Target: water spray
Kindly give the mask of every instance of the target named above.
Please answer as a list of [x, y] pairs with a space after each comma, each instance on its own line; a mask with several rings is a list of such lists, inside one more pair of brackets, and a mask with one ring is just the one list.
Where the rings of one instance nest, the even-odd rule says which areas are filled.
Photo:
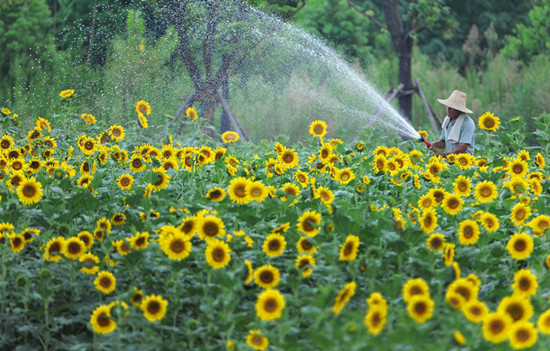
[[423, 136], [421, 135], [419, 139], [419, 141], [424, 142], [428, 148], [431, 147], [431, 143], [425, 140]]

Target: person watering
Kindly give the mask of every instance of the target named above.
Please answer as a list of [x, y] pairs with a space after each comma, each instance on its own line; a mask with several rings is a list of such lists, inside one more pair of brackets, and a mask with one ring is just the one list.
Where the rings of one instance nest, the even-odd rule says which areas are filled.
[[[467, 153], [473, 155], [474, 153], [475, 133], [475, 124], [471, 117], [467, 116], [466, 113], [474, 113], [466, 107], [466, 93], [455, 89], [447, 100], [437, 99], [441, 104], [447, 106], [447, 114], [442, 125], [442, 130], [440, 140], [432, 143], [425, 148], [433, 151], [435, 155], [445, 157], [451, 154]], [[445, 149], [445, 152], [440, 152], [435, 149]]]

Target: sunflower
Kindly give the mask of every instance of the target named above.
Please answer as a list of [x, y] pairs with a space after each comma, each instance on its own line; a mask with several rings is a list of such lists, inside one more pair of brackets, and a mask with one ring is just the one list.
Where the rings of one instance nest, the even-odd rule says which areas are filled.
[[245, 204], [251, 201], [249, 194], [249, 189], [251, 181], [243, 177], [238, 177], [231, 180], [228, 188], [228, 192], [230, 199], [238, 204]]
[[540, 215], [531, 220], [531, 221], [528, 225], [532, 228], [534, 232], [541, 233], [541, 234], [545, 232], [549, 227], [550, 229], [550, 217], [546, 215]]
[[499, 128], [500, 123], [500, 119], [492, 113], [491, 112], [487, 112], [480, 116], [478, 121], [480, 128], [486, 130], [490, 130], [494, 132]]
[[364, 324], [371, 335], [375, 336], [379, 334], [383, 329], [387, 321], [387, 310], [379, 307], [375, 308], [371, 307], [366, 315], [364, 319]]
[[255, 306], [256, 310], [256, 314], [260, 319], [268, 321], [272, 321], [280, 318], [283, 310], [286, 304], [284, 297], [278, 290], [274, 289], [266, 289], [258, 296], [257, 301]]
[[94, 281], [94, 284], [97, 289], [102, 292], [106, 294], [110, 294], [112, 292], [116, 289], [116, 280], [113, 274], [109, 272], [105, 271], [99, 271], [96, 278]]
[[140, 307], [143, 301], [144, 296], [143, 295], [143, 291], [138, 289], [135, 287], [134, 286], [132, 294], [130, 298], [130, 301], [134, 306], [139, 307]]
[[189, 237], [178, 231], [171, 235], [164, 235], [159, 239], [159, 243], [162, 250], [169, 258], [169, 259], [179, 261], [184, 259], [188, 257], [191, 252], [192, 244]]
[[428, 284], [421, 278], [416, 278], [414, 279], [410, 279], [404, 284], [402, 289], [403, 299], [408, 303], [413, 297], [417, 295], [421, 295], [430, 296]]
[[[471, 283], [468, 279], [464, 278], [459, 278], [452, 282], [448, 287], [448, 291], [455, 292], [463, 297], [465, 303], [477, 299], [479, 290], [476, 286]], [[463, 306], [458, 306], [461, 307]]]
[[96, 119], [93, 115], [84, 113], [85, 114], [81, 114], [81, 118], [84, 122], [87, 125], [91, 125], [96, 123]]
[[319, 158], [322, 162], [326, 163], [330, 162], [330, 158], [332, 157], [333, 153], [333, 146], [329, 143], [322, 145], [319, 151]]
[[514, 283], [512, 284], [512, 288], [514, 291], [514, 293], [529, 296], [536, 294], [537, 289], [538, 285], [537, 280], [537, 276], [530, 271], [532, 270], [526, 269], [522, 269], [514, 274]]
[[114, 214], [111, 219], [112, 224], [116, 226], [120, 226], [124, 224], [126, 220], [126, 215], [122, 213], [118, 212]]
[[475, 193], [474, 195], [475, 199], [481, 203], [485, 203], [492, 202], [496, 198], [498, 194], [496, 185], [491, 181], [485, 181], [478, 183], [475, 187]]
[[251, 330], [250, 329], [249, 334], [246, 338], [246, 343], [250, 346], [255, 350], [263, 351], [264, 350], [269, 346], [269, 341], [267, 337], [261, 335], [261, 330]]
[[97, 227], [96, 227], [93, 234], [96, 239], [102, 243], [105, 237], [105, 231], [103, 228]]
[[437, 226], [437, 214], [434, 208], [428, 208], [430, 209], [425, 209], [422, 213], [421, 217], [419, 219], [421, 225], [421, 229], [427, 234], [429, 234], [433, 232]]
[[145, 129], [148, 129], [148, 121], [146, 117], [142, 113], [138, 113], [138, 121], [139, 125]]
[[543, 169], [545, 165], [545, 159], [543, 155], [539, 153], [538, 152], [535, 158], [535, 162], [540, 169]]
[[503, 183], [503, 185], [509, 188], [512, 193], [517, 194], [522, 194], [526, 192], [529, 188], [529, 183], [525, 180], [523, 178], [515, 177], [511, 177], [513, 178], [508, 181]]
[[150, 115], [151, 111], [151, 108], [149, 104], [143, 100], [141, 100], [137, 102], [136, 107], [135, 109], [138, 114]]
[[457, 215], [462, 209], [464, 202], [460, 196], [453, 194], [446, 194], [446, 196], [445, 197], [441, 203], [442, 208], [449, 214], [452, 215]]
[[277, 233], [272, 233], [267, 236], [262, 246], [262, 249], [267, 256], [271, 257], [275, 257], [281, 255], [284, 251], [287, 244], [285, 238], [281, 234]]
[[499, 222], [497, 217], [493, 214], [489, 212], [486, 212], [481, 215], [479, 220], [486, 230], [490, 232], [495, 232], [499, 227]]
[[443, 254], [444, 260], [444, 262], [446, 266], [450, 266], [453, 262], [454, 258], [454, 254], [456, 245], [451, 243], [446, 243], [445, 246]]
[[335, 303], [331, 311], [335, 314], [339, 314], [345, 306], [350, 299], [355, 295], [355, 290], [357, 286], [355, 282], [350, 282], [345, 285], [340, 291], [335, 299]]
[[321, 229], [321, 214], [315, 211], [305, 211], [302, 215], [298, 220], [297, 227], [299, 231], [310, 237], [314, 237], [318, 234]]
[[509, 162], [507, 166], [508, 172], [512, 177], [515, 177], [524, 178], [528, 172], [528, 166], [527, 162], [519, 158], [517, 158]]
[[459, 166], [459, 168], [463, 169], [467, 169], [474, 165], [475, 165], [475, 159], [476, 158], [471, 155], [464, 153], [462, 153], [455, 156], [455, 164]]
[[239, 134], [233, 131], [227, 131], [222, 134], [222, 141], [227, 144], [228, 143], [232, 143], [237, 141], [240, 139]]
[[197, 230], [200, 240], [210, 240], [216, 237], [223, 237], [226, 235], [225, 226], [221, 219], [213, 215], [208, 215], [199, 219], [197, 225]]
[[110, 138], [118, 142], [122, 141], [125, 137], [125, 131], [123, 127], [118, 125], [113, 125], [108, 129], [108, 133], [110, 137]]
[[376, 155], [374, 158], [373, 162], [372, 167], [376, 172], [384, 172], [387, 168], [387, 164], [388, 162], [386, 156], [382, 155]]
[[82, 272], [89, 275], [94, 275], [98, 272], [99, 268], [98, 264], [100, 262], [99, 258], [95, 255], [91, 253], [85, 253], [79, 257], [79, 262], [83, 262], [84, 266], [79, 270]]
[[258, 181], [255, 181], [250, 183], [248, 188], [249, 196], [252, 201], [261, 202], [263, 202], [268, 195], [268, 191], [266, 187], [262, 182]]
[[316, 261], [313, 255], [305, 253], [298, 256], [295, 261], [295, 266], [298, 270], [302, 271], [302, 277], [305, 278], [309, 277], [313, 272], [313, 268], [316, 264]]
[[143, 312], [146, 319], [152, 322], [160, 321], [165, 316], [167, 309], [168, 301], [163, 298], [162, 296], [153, 294], [145, 297], [142, 300], [140, 307]]
[[315, 120], [310, 124], [309, 133], [314, 136], [321, 138], [322, 138], [326, 135], [327, 131], [327, 124], [323, 121], [319, 120]]
[[540, 332], [546, 334], [550, 334], [550, 309], [548, 309], [540, 315], [537, 324], [538, 328]]
[[262, 288], [274, 288], [278, 285], [280, 278], [280, 274], [279, 270], [271, 265], [265, 265], [256, 269], [254, 273], [254, 280], [256, 284]]
[[131, 190], [134, 180], [133, 176], [129, 174], [125, 173], [127, 174], [123, 174], [118, 178], [117, 183], [121, 190]]
[[430, 234], [430, 235], [426, 241], [426, 244], [431, 251], [441, 252], [444, 248], [444, 246], [446, 242], [444, 235], [436, 233], [434, 234]]
[[512, 318], [507, 314], [503, 312], [499, 311], [493, 313], [487, 314], [483, 320], [482, 328], [483, 332], [483, 337], [487, 340], [493, 343], [500, 343], [504, 341], [508, 338], [508, 332], [513, 322]]
[[537, 330], [534, 325], [530, 322], [526, 321], [520, 321], [512, 324], [509, 331], [508, 336], [510, 344], [514, 349], [521, 349], [528, 348], [532, 346], [537, 342], [538, 338], [538, 334]]
[[453, 183], [455, 193], [460, 196], [469, 196], [471, 192], [471, 184], [470, 179], [462, 175], [459, 175], [455, 180]]
[[301, 237], [298, 241], [296, 245], [297, 247], [298, 253], [307, 253], [312, 254], [316, 253], [317, 250], [313, 243], [310, 241], [305, 237]]
[[207, 198], [214, 202], [218, 202], [222, 201], [225, 197], [226, 193], [224, 189], [219, 187], [215, 187], [207, 191], [206, 198]]
[[[285, 194], [281, 197], [281, 201], [286, 201], [290, 196], [295, 197], [299, 196], [300, 192], [300, 188], [297, 185], [287, 182], [279, 189]], [[295, 200], [291, 205], [297, 202], [297, 198]]]
[[192, 120], [193, 121], [194, 121], [198, 118], [196, 110], [192, 107], [190, 107], [186, 109], [186, 116]]
[[417, 203], [418, 207], [423, 210], [431, 208], [437, 206], [438, 204], [432, 194], [427, 193], [429, 194], [425, 194], [420, 197]]
[[407, 309], [409, 316], [413, 319], [418, 323], [423, 323], [429, 319], [433, 316], [434, 304], [433, 300], [429, 296], [423, 295], [414, 295], [408, 302]]
[[85, 136], [82, 141], [83, 142], [79, 143], [79, 147], [83, 154], [89, 156], [93, 155], [98, 149], [98, 147], [97, 143], [95, 139], [91, 137]]
[[282, 151], [278, 156], [279, 164], [282, 166], [283, 170], [291, 169], [299, 164], [299, 160], [298, 153], [294, 150], [296, 149], [289, 149], [285, 147], [284, 147]]
[[34, 241], [34, 236], [38, 236], [40, 235], [40, 231], [39, 229], [31, 228], [27, 228], [20, 234], [23, 236], [25, 243], [28, 243]]
[[42, 184], [36, 180], [33, 176], [29, 178], [25, 178], [18, 184], [17, 189], [17, 194], [20, 202], [27, 205], [31, 205], [36, 203], [40, 201], [43, 196], [42, 188]]
[[464, 297], [456, 292], [449, 290], [448, 289], [445, 295], [445, 298], [447, 302], [452, 309], [460, 309], [460, 307], [464, 305], [465, 301]]
[[344, 244], [342, 244], [340, 249], [339, 260], [342, 261], [352, 261], [356, 258], [359, 247], [360, 241], [358, 236], [352, 235], [348, 235]]
[[470, 220], [465, 220], [460, 223], [458, 232], [459, 240], [462, 245], [472, 245], [478, 242], [480, 231], [479, 226], [476, 221]]
[[530, 207], [520, 202], [519, 202], [512, 208], [511, 219], [515, 226], [522, 226], [526, 219], [531, 215], [531, 211]]
[[155, 191], [159, 191], [168, 187], [168, 185], [170, 182], [170, 176], [167, 174], [165, 169], [161, 167], [160, 167], [153, 169], [153, 174], [154, 174], [153, 178], [156, 179], [152, 184], [154, 192]]
[[67, 258], [75, 260], [80, 258], [79, 257], [83, 255], [87, 249], [87, 247], [85, 243], [78, 237], [71, 237], [65, 241], [65, 243], [64, 254]]
[[335, 179], [341, 184], [345, 185], [351, 182], [355, 177], [354, 173], [351, 169], [347, 168], [343, 168], [345, 169], [338, 170], [336, 174]]
[[477, 323], [481, 322], [489, 312], [489, 310], [485, 303], [475, 299], [471, 299], [470, 301], [466, 302], [462, 305], [462, 311], [464, 315], [468, 320], [472, 322]]
[[507, 244], [506, 247], [511, 257], [518, 260], [522, 260], [528, 257], [532, 253], [534, 245], [533, 238], [526, 234], [522, 232], [518, 233], [512, 235]]
[[9, 135], [4, 134], [0, 140], [0, 148], [4, 150], [7, 150], [13, 147], [14, 145], [14, 138]]
[[334, 195], [332, 191], [330, 189], [323, 187], [318, 187], [316, 190], [316, 197], [320, 198], [321, 200], [324, 204], [328, 204], [332, 203], [334, 199]]
[[146, 249], [149, 244], [149, 234], [148, 232], [144, 232], [140, 233], [139, 231], [133, 236], [125, 239], [130, 243], [130, 247], [137, 250], [140, 249]]
[[215, 269], [224, 268], [229, 262], [231, 258], [230, 254], [231, 250], [228, 244], [220, 240], [216, 239], [210, 239], [205, 250], [205, 254], [207, 262], [211, 267]]
[[90, 319], [90, 323], [94, 332], [98, 334], [108, 334], [112, 332], [116, 329], [117, 324], [111, 319], [111, 315], [110, 306], [106, 305], [99, 305], [93, 312]]
[[501, 312], [508, 314], [512, 319], [515, 322], [523, 320], [527, 321], [533, 316], [534, 312], [533, 306], [527, 297], [523, 295], [515, 294], [514, 295], [505, 297], [502, 299], [497, 309], [500, 313]]
[[64, 238], [62, 237], [55, 237], [57, 238], [53, 238], [48, 241], [45, 247], [44, 259], [52, 262], [56, 262], [63, 258], [59, 255], [63, 254], [64, 246], [65, 248], [64, 242]]
[[254, 277], [254, 272], [252, 264], [253, 263], [249, 260], [244, 260], [244, 262], [247, 268], [247, 276], [244, 281], [245, 284], [250, 284], [252, 281]]
[[[21, 235], [13, 235], [10, 239], [10, 245], [12, 252], [17, 253], [21, 251], [22, 251], [25, 246], [25, 240], [23, 236]], [[9, 238], [10, 234], [8, 234]]]
[[442, 202], [445, 197], [447, 193], [444, 189], [437, 187], [436, 188], [432, 188], [428, 193], [430, 195], [434, 197], [434, 198], [438, 205], [439, 204]]
[[185, 235], [190, 238], [192, 238], [197, 232], [199, 219], [195, 216], [188, 216], [184, 218], [183, 218], [181, 224], [176, 228], [179, 230]]

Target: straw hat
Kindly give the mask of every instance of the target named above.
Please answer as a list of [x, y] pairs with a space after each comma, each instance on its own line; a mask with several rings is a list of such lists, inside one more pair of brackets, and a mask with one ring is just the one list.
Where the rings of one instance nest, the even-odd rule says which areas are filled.
[[448, 99], [444, 100], [440, 99], [436, 99], [442, 104], [465, 113], [473, 113], [473, 111], [472, 111], [466, 107], [466, 94], [463, 92], [458, 90], [454, 90]]

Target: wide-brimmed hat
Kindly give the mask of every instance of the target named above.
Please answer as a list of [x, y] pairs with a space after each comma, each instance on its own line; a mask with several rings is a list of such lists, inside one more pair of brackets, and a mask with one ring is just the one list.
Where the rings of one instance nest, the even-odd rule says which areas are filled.
[[473, 111], [472, 111], [466, 107], [466, 94], [463, 92], [458, 90], [454, 90], [448, 99], [444, 100], [440, 99], [436, 99], [442, 104], [465, 113], [473, 113]]

